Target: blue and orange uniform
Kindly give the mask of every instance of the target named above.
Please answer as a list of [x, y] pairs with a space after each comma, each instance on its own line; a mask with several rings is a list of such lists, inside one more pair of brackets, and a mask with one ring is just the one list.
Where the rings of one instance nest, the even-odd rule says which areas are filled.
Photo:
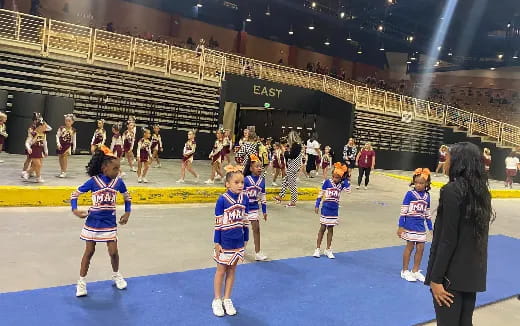
[[432, 229], [432, 225], [430, 211], [430, 194], [426, 191], [419, 191], [413, 190], [406, 193], [401, 209], [401, 215], [399, 219], [399, 227], [404, 228], [404, 232], [401, 234], [401, 238], [408, 241], [421, 242], [426, 242], [426, 229], [425, 222], [430, 232]]
[[260, 205], [263, 214], [267, 214], [266, 207], [266, 198], [265, 179], [261, 176], [248, 175], [244, 179], [244, 190], [249, 200], [248, 214], [247, 217], [249, 221], [259, 220], [259, 213]]
[[339, 222], [339, 205], [340, 195], [342, 191], [350, 192], [350, 184], [347, 178], [336, 184], [332, 179], [328, 179], [324, 181], [321, 190], [316, 201], [315, 207], [319, 208], [320, 204], [323, 200], [321, 211], [320, 224], [328, 226], [336, 226]]
[[81, 232], [80, 239], [87, 241], [102, 242], [117, 241], [116, 203], [117, 192], [123, 195], [125, 203], [125, 212], [131, 212], [131, 197], [122, 178], [118, 177], [113, 179], [101, 174], [92, 177], [71, 194], [71, 204], [72, 210], [76, 210], [78, 206], [77, 203], [79, 195], [91, 191], [93, 205], [89, 209], [85, 224]]

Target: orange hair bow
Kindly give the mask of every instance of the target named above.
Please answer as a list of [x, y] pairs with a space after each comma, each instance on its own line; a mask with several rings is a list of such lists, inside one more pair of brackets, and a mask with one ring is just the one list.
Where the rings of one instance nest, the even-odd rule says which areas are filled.
[[225, 172], [227, 173], [231, 173], [238, 172], [242, 173], [242, 166], [236, 165], [228, 165], [224, 167]]
[[107, 146], [103, 145], [100, 148], [100, 150], [105, 154], [103, 155], [113, 157], [117, 158], [117, 157]]
[[254, 154], [251, 154], [250, 157], [251, 162], [256, 162], [260, 161], [260, 160], [258, 156]]
[[431, 173], [429, 169], [427, 168], [417, 168], [414, 172], [414, 176], [420, 175], [426, 180], [427, 180]]
[[336, 162], [334, 165], [334, 172], [332, 173], [342, 176], [348, 171], [348, 167], [340, 162]]

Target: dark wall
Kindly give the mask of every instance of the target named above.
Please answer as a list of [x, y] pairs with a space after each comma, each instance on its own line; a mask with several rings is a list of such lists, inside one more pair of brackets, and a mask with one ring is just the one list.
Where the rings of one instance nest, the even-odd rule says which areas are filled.
[[430, 154], [411, 152], [384, 150], [376, 150], [376, 169], [395, 170], [405, 170], [412, 171], [419, 167], [424, 168], [429, 168], [433, 171], [435, 170], [437, 163], [437, 157]]
[[271, 107], [282, 110], [295, 111], [309, 113], [316, 113], [320, 106], [320, 96], [321, 92], [272, 82], [263, 80], [234, 75], [226, 75], [226, 79], [223, 83], [221, 95], [221, 103], [230, 102], [240, 103], [245, 106], [256, 106], [263, 107], [265, 103], [269, 103]]

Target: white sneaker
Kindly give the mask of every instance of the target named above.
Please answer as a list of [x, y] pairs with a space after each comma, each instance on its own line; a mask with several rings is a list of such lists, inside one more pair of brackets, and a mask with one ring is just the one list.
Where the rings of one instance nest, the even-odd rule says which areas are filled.
[[149, 181], [145, 178], [143, 176], [142, 181], [144, 183], [148, 183]]
[[314, 252], [313, 257], [318, 258], [320, 258], [320, 249], [318, 248], [316, 248]]
[[364, 190], [368, 190], [368, 187], [366, 186], [364, 186]]
[[86, 282], [81, 280], [78, 280], [76, 288], [76, 297], [80, 297], [88, 295], [87, 294], [87, 289]]
[[260, 251], [261, 252], [255, 253], [255, 260], [258, 261], [263, 261], [267, 260], [268, 257]]
[[118, 272], [112, 276], [112, 280], [113, 280], [117, 288], [120, 290], [126, 289], [127, 285], [127, 283], [121, 274], [121, 273]]
[[212, 302], [212, 309], [215, 316], [220, 317], [224, 316], [225, 314], [225, 313], [222, 301], [219, 297], [218, 299], [214, 299]]
[[180, 179], [175, 182], [177, 183], [184, 183], [186, 182], [182, 179]]
[[217, 175], [218, 176], [215, 176], [214, 180], [218, 180], [217, 181], [221, 180], [221, 176]]
[[159, 168], [162, 168], [161, 164], [159, 164], [155, 167]]
[[136, 172], [137, 172], [137, 168], [133, 167], [132, 166], [131, 171]]
[[25, 180], [28, 180], [29, 178], [29, 173], [27, 171], [23, 171], [21, 175], [21, 178]]
[[224, 308], [227, 315], [236, 315], [237, 313], [237, 312], [233, 304], [231, 299], [224, 299], [223, 302]]
[[37, 178], [33, 181], [36, 183], [44, 183], [45, 181], [41, 176]]
[[360, 188], [360, 186], [356, 186], [356, 189], [359, 190]]
[[36, 172], [34, 171], [30, 173], [30, 177], [36, 177]]
[[421, 272], [420, 270], [416, 272], [412, 272], [413, 276], [415, 277], [417, 281], [424, 283], [425, 279], [425, 277]]
[[278, 184], [274, 182], [273, 181], [271, 185], [274, 186], [278, 186]]
[[214, 184], [214, 181], [210, 179], [207, 180], [203, 183], [208, 184]]
[[66, 178], [66, 172], [62, 172], [57, 176], [60, 178]]
[[333, 253], [332, 249], [326, 249], [324, 252], [325, 255], [330, 259], [335, 259], [335, 257]]
[[4, 160], [0, 160], [0, 163], [4, 163], [5, 161]]
[[142, 178], [138, 178], [137, 181], [138, 183], [142, 183], [143, 181], [143, 179]]
[[404, 271], [401, 271], [401, 277], [409, 282], [416, 282], [417, 280], [413, 273], [408, 270]]

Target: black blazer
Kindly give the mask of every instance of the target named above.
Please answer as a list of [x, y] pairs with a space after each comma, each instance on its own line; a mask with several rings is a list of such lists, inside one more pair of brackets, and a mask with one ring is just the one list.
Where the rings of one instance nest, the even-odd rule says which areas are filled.
[[454, 181], [447, 184], [441, 190], [437, 218], [435, 222], [434, 233], [430, 253], [425, 283], [429, 285], [430, 281], [441, 284], [450, 284], [449, 289], [464, 292], [482, 292], [486, 290], [487, 259], [487, 250], [489, 226], [487, 227], [484, 240], [485, 246], [483, 257], [481, 258], [477, 245], [473, 224], [465, 217], [464, 194], [457, 192]]

